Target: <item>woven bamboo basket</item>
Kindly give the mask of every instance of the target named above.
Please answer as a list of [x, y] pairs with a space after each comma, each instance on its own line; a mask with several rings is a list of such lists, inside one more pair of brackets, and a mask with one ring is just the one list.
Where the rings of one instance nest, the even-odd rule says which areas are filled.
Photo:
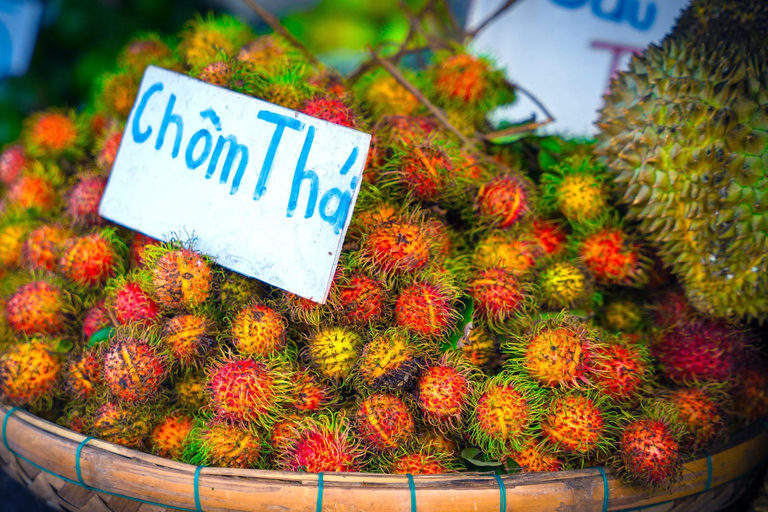
[[669, 492], [644, 493], [622, 484], [610, 473], [597, 468], [550, 473], [494, 475], [479, 473], [466, 473], [426, 476], [339, 473], [313, 474], [260, 470], [201, 468], [161, 458], [83, 436], [18, 409], [0, 406], [1, 441], [0, 446], [0, 466], [15, 479], [57, 510], [98, 512], [219, 511], [418, 511], [511, 511], [516, 510], [593, 512], [641, 509], [650, 511], [707, 512], [718, 510], [733, 502], [747, 487], [768, 455], [768, 432], [758, 426], [745, 431], [719, 452], [686, 464], [683, 480]]

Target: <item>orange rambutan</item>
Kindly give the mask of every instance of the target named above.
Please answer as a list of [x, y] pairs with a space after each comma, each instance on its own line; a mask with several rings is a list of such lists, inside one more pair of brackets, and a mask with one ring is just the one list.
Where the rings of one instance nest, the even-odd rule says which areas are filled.
[[131, 268], [140, 268], [144, 267], [144, 250], [150, 246], [157, 246], [162, 242], [138, 232], [134, 234], [130, 249], [129, 258]]
[[287, 323], [284, 317], [268, 306], [256, 303], [252, 303], [244, 308], [236, 315], [231, 324], [231, 336], [234, 347], [243, 355], [262, 358], [268, 357], [276, 354], [287, 344]]
[[531, 440], [524, 445], [521, 449], [516, 450], [509, 454], [508, 459], [514, 461], [522, 472], [550, 472], [563, 470], [565, 466], [565, 462], [555, 454], [543, 443], [537, 440]]
[[154, 323], [159, 317], [159, 310], [158, 306], [146, 291], [136, 282], [132, 280], [118, 280], [111, 288], [109, 307], [114, 314], [116, 322], [120, 325], [125, 325], [131, 323], [144, 326], [148, 326]]
[[364, 236], [361, 242], [361, 256], [365, 262], [382, 274], [412, 272], [426, 267], [434, 248], [423, 224], [402, 219], [398, 219], [379, 224]]
[[347, 127], [354, 128], [357, 126], [357, 117], [353, 110], [340, 99], [318, 96], [308, 99], [300, 111], [310, 116]]
[[98, 211], [102, 196], [106, 187], [107, 179], [104, 177], [96, 175], [81, 175], [77, 183], [68, 192], [65, 199], [67, 215], [73, 220], [74, 224], [82, 226], [91, 227], [99, 225], [104, 222]]
[[93, 396], [98, 386], [103, 385], [102, 373], [103, 365], [97, 350], [85, 349], [83, 351], [70, 356], [65, 369], [64, 385], [67, 392], [73, 398], [84, 401]]
[[185, 441], [194, 426], [194, 421], [192, 417], [176, 412], [172, 412], [159, 421], [149, 437], [149, 443], [154, 454], [163, 457], [176, 460], [181, 460], [184, 448]]
[[8, 324], [15, 332], [27, 335], [41, 334], [56, 335], [62, 333], [67, 325], [68, 298], [65, 292], [57, 285], [47, 281], [37, 280], [21, 286], [13, 293], [5, 304], [5, 316]]
[[444, 360], [439, 364], [429, 366], [421, 373], [416, 390], [416, 402], [426, 421], [439, 429], [454, 429], [463, 423], [471, 398], [473, 387], [468, 372]]
[[474, 300], [476, 309], [480, 316], [492, 327], [509, 319], [526, 309], [529, 298], [525, 286], [511, 271], [497, 267], [490, 267], [475, 272], [468, 282], [467, 292]]
[[32, 230], [29, 234], [21, 249], [21, 265], [31, 271], [45, 271], [52, 272], [57, 269], [61, 253], [66, 243], [73, 235], [71, 231], [59, 225], [53, 224], [48, 224]]
[[188, 441], [184, 454], [185, 462], [193, 464], [213, 467], [236, 468], [252, 468], [257, 467], [263, 455], [262, 438], [257, 430], [247, 425], [238, 425], [218, 420], [211, 420], [199, 427], [194, 428], [188, 435]]
[[609, 448], [608, 423], [598, 402], [594, 399], [584, 395], [571, 393], [564, 395], [557, 395], [553, 397], [542, 419], [541, 427], [546, 442], [555, 448], [572, 454], [584, 456], [598, 452], [607, 452]]
[[475, 201], [475, 208], [482, 221], [502, 229], [511, 227], [517, 224], [528, 215], [531, 209], [531, 195], [529, 187], [521, 176], [513, 173], [496, 177], [480, 186]]
[[59, 263], [59, 269], [62, 275], [78, 286], [85, 288], [92, 288], [103, 285], [111, 278], [115, 276], [123, 270], [123, 258], [124, 246], [112, 229], [106, 229], [102, 231], [71, 240], [63, 251]]
[[174, 310], [201, 306], [210, 296], [213, 279], [211, 266], [208, 259], [189, 249], [167, 245], [148, 246], [142, 256], [146, 261], [156, 301], [163, 307]]
[[14, 144], [5, 147], [0, 155], [0, 183], [9, 186], [21, 176], [22, 172], [30, 163], [23, 146], [20, 144]]
[[6, 196], [6, 205], [9, 210], [29, 210], [34, 212], [43, 214], [50, 213], [56, 208], [59, 203], [59, 194], [51, 181], [43, 176], [33, 175], [23, 175], [16, 180], [10, 187]]
[[443, 98], [450, 101], [463, 102], [471, 104], [478, 102], [487, 91], [489, 85], [486, 78], [489, 68], [487, 63], [481, 59], [466, 53], [460, 53], [446, 58], [436, 64], [434, 71], [434, 89]]
[[333, 300], [333, 306], [342, 324], [359, 325], [369, 325], [377, 323], [384, 318], [387, 313], [388, 299], [387, 289], [382, 282], [361, 272], [356, 272], [339, 282], [337, 286], [337, 293]]
[[20, 405], [34, 405], [42, 401], [50, 402], [61, 372], [62, 365], [58, 358], [52, 354], [48, 343], [40, 339], [29, 342], [21, 343], [14, 346], [0, 356], [0, 396], [12, 403]]
[[163, 327], [162, 334], [162, 343], [166, 347], [173, 361], [178, 363], [182, 366], [197, 366], [202, 364], [206, 356], [214, 344], [215, 324], [209, 317], [201, 314], [183, 314], [167, 319]]
[[137, 448], [141, 447], [152, 431], [153, 423], [153, 417], [147, 408], [133, 404], [120, 404], [116, 402], [107, 401], [98, 407], [93, 415], [92, 434], [108, 442], [132, 448]]
[[296, 372], [291, 395], [291, 403], [294, 408], [302, 412], [307, 412], [314, 413], [332, 402], [333, 396], [331, 388], [323, 383], [307, 369], [303, 369]]
[[395, 315], [395, 324], [414, 334], [430, 338], [434, 338], [444, 335], [454, 328], [459, 316], [456, 305], [460, 290], [449, 281], [441, 276], [434, 278], [418, 279], [404, 286], [399, 292], [394, 309]]
[[401, 399], [394, 395], [382, 393], [374, 393], [360, 402], [355, 417], [355, 426], [360, 438], [367, 446], [376, 451], [391, 451], [413, 438], [415, 431], [415, 425], [413, 417], [407, 406]]
[[341, 415], [310, 418], [302, 422], [296, 429], [296, 439], [279, 457], [277, 464], [279, 468], [291, 471], [302, 471], [311, 473], [324, 472], [353, 472], [362, 470], [365, 451], [355, 439], [348, 420]]
[[640, 244], [629, 237], [622, 229], [614, 227], [604, 227], [589, 234], [577, 241], [576, 246], [580, 259], [595, 278], [598, 283], [608, 285], [640, 285], [647, 281], [648, 277], [647, 271], [648, 261]]
[[100, 138], [96, 144], [96, 148], [95, 163], [99, 170], [107, 173], [111, 171], [113, 165], [122, 140], [123, 131], [118, 128], [114, 128], [105, 132]]
[[169, 374], [169, 363], [167, 355], [162, 352], [156, 340], [148, 333], [125, 331], [118, 331], [102, 352], [103, 365], [102, 372], [104, 382], [113, 397], [122, 403], [129, 404], [153, 401], [159, 397], [162, 386]]
[[22, 132], [22, 139], [26, 149], [31, 156], [38, 158], [47, 158], [54, 159], [61, 156], [72, 157], [79, 156], [86, 138], [86, 134], [81, 122], [72, 110], [49, 109], [45, 111], [37, 112], [25, 120]]
[[34, 225], [28, 222], [12, 222], [7, 224], [0, 226], [0, 265], [7, 269], [13, 268], [19, 265], [22, 253], [23, 245], [28, 234]]

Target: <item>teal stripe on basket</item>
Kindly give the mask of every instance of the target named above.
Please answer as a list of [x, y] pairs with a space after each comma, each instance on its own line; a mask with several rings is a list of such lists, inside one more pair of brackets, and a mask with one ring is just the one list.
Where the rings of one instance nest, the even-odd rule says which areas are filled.
[[8, 422], [11, 417], [16, 411], [20, 409], [20, 407], [13, 407], [7, 412], [3, 421], [2, 430], [2, 441], [5, 447], [10, 453], [15, 453], [11, 449], [8, 443], [7, 438], [6, 431]]
[[323, 472], [318, 472], [318, 487], [316, 505], [316, 512], [321, 512], [322, 510], [323, 497], [324, 485], [324, 476]]
[[408, 473], [407, 476], [410, 489], [411, 507], [411, 512], [417, 512], [416, 498], [415, 485], [414, 480], [412, 474]]
[[499, 487], [500, 493], [500, 512], [507, 512], [506, 495], [506, 490], [504, 482], [502, 478], [497, 474], [493, 474], [494, 477]]
[[199, 489], [199, 479], [202, 466], [198, 466], [195, 471], [194, 478], [194, 497], [196, 509], [196, 512], [202, 512], [200, 500]]
[[609, 504], [609, 486], [607, 476], [604, 469], [601, 467], [596, 467], [596, 468], [602, 476], [604, 488], [604, 492], [602, 512], [607, 512]]
[[82, 449], [88, 442], [95, 438], [88, 436], [81, 441], [77, 448], [75, 456], [75, 466], [77, 478], [80, 485], [87, 489], [89, 488], [84, 482], [82, 477], [81, 470], [81, 462], [80, 464], [81, 457], [81, 453]]
[[707, 478], [705, 488], [703, 492], [708, 492], [710, 489], [713, 473], [713, 465], [711, 456], [708, 452], [706, 455], [707, 465]]

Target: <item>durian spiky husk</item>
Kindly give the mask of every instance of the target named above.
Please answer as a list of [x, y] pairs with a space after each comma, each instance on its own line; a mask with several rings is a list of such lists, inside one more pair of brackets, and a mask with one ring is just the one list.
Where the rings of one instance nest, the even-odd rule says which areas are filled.
[[598, 149], [612, 173], [628, 207], [629, 216], [636, 218], [647, 238], [655, 242], [663, 258], [685, 286], [690, 303], [705, 313], [722, 317], [768, 319], [768, 47], [764, 44], [768, 29], [768, 4], [761, 0], [695, 0], [682, 15], [675, 30], [659, 45], [653, 45], [632, 60], [629, 71], [620, 73], [614, 81], [597, 125], [601, 128]]

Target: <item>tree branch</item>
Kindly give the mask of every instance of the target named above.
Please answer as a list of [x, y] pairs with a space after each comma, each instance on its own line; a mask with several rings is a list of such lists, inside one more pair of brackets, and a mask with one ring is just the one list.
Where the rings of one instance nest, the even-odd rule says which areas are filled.
[[477, 36], [477, 34], [487, 27], [491, 23], [517, 2], [519, 0], [506, 0], [506, 2], [496, 11], [479, 24], [476, 28], [466, 34], [469, 38], [473, 38]]
[[295, 47], [314, 65], [320, 67], [322, 65], [315, 55], [310, 52], [304, 45], [284, 28], [278, 19], [254, 0], [243, 0], [244, 3], [257, 14], [272, 28], [274, 32], [278, 33], [291, 43]]

